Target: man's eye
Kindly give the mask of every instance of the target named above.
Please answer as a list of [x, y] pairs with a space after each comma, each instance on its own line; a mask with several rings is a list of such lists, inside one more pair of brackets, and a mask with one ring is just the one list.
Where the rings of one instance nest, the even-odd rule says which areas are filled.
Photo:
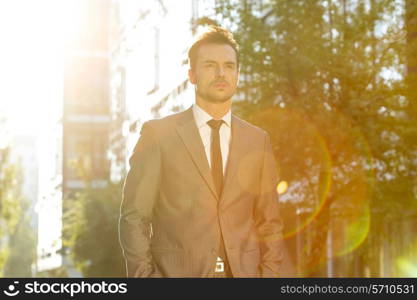
[[204, 65], [207, 67], [213, 67], [215, 65], [211, 63], [209, 64]]

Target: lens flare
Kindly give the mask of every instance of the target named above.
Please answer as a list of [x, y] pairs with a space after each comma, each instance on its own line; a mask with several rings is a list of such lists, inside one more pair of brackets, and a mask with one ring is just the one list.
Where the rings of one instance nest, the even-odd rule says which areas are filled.
[[332, 160], [332, 185], [326, 201], [326, 206], [316, 219], [306, 231], [310, 232], [306, 242], [309, 246], [307, 263], [303, 266], [305, 274], [310, 274], [325, 266], [326, 262], [350, 253], [359, 247], [366, 239], [370, 229], [371, 217], [369, 204], [374, 184], [374, 174], [372, 170], [372, 156], [368, 142], [360, 130], [351, 119], [334, 110], [331, 117], [322, 124], [318, 125], [319, 128], [326, 128], [325, 138]]
[[330, 112], [309, 116], [298, 110], [286, 108], [270, 108], [253, 114], [250, 121], [268, 131], [273, 142], [275, 155], [277, 159], [279, 176], [286, 179], [278, 184], [277, 191], [280, 195], [281, 210], [284, 221], [284, 238], [288, 240], [295, 238], [296, 244], [299, 274], [308, 275], [324, 265], [327, 261], [350, 253], [359, 247], [366, 239], [370, 229], [371, 217], [369, 204], [374, 182], [372, 154], [368, 142], [358, 126], [348, 117], [335, 109]]
[[397, 260], [397, 265], [400, 271], [401, 277], [406, 277], [417, 278], [417, 257], [415, 257], [414, 261], [411, 261], [404, 258], [401, 258]]
[[370, 224], [370, 210], [369, 203], [371, 196], [374, 177], [372, 169], [372, 156], [368, 142], [358, 127], [354, 124], [352, 120], [339, 112], [335, 111], [335, 115], [338, 121], [333, 129], [334, 135], [339, 137], [339, 141], [333, 145], [332, 154], [338, 157], [333, 160], [337, 167], [333, 174], [341, 178], [335, 188], [334, 202], [332, 204], [332, 210], [335, 216], [332, 220], [332, 226], [335, 233], [332, 236], [335, 246], [332, 253], [336, 256], [346, 255], [359, 247], [366, 238], [369, 232]]
[[277, 190], [278, 194], [283, 194], [287, 191], [288, 187], [288, 183], [285, 181], [280, 181], [278, 185], [277, 186]]
[[272, 139], [277, 160], [279, 177], [287, 179], [278, 184], [277, 191], [280, 195], [281, 207], [285, 225], [283, 234], [285, 239], [293, 237], [303, 230], [318, 215], [326, 200], [331, 185], [331, 158], [324, 139], [315, 125], [304, 115], [300, 112], [286, 108], [269, 108], [258, 112], [251, 117], [251, 122], [260, 126], [268, 131]]
[[403, 250], [406, 253], [397, 258], [395, 262], [396, 270], [396, 277], [402, 277], [417, 278], [417, 243], [415, 240], [410, 246]]

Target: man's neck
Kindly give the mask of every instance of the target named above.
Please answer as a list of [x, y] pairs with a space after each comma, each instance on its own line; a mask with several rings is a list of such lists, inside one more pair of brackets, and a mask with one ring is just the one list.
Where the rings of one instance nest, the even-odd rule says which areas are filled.
[[231, 107], [231, 99], [221, 103], [214, 103], [206, 101], [198, 97], [196, 99], [196, 104], [202, 109], [215, 119], [220, 120], [223, 116], [227, 114]]

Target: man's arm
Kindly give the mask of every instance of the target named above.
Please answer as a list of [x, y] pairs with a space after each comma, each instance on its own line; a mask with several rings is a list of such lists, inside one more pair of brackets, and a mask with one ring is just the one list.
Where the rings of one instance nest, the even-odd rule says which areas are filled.
[[264, 156], [261, 177], [260, 193], [255, 206], [255, 210], [254, 214], [255, 224], [257, 228], [260, 242], [261, 258], [260, 272], [262, 277], [279, 277], [280, 263], [282, 259], [282, 221], [279, 210], [277, 188], [277, 175], [276, 164], [269, 136], [267, 134], [265, 140]]
[[130, 170], [127, 175], [124, 185], [123, 192], [123, 197], [120, 210], [119, 231], [120, 241], [127, 267], [127, 277], [146, 277], [152, 274], [154, 266], [150, 249], [150, 241], [152, 214], [154, 204], [158, 194], [160, 175], [160, 167], [161, 163], [159, 147], [148, 121], [143, 125], [140, 138], [129, 161], [130, 165]]

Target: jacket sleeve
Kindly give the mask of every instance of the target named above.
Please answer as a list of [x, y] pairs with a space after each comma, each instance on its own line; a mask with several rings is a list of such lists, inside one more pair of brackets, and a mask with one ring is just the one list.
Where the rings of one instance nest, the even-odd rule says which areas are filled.
[[148, 277], [155, 271], [150, 250], [150, 245], [152, 218], [152, 213], [155, 201], [158, 195], [160, 176], [160, 169], [161, 163], [159, 147], [149, 121], [143, 125], [140, 137], [129, 160], [130, 168], [124, 183], [119, 223], [119, 234], [120, 242], [126, 262], [127, 272], [127, 277]]
[[261, 277], [279, 277], [279, 271], [283, 253], [282, 248], [283, 239], [282, 238], [282, 231], [283, 227], [282, 220], [280, 216], [278, 200], [277, 185], [277, 170], [269, 135], [266, 135], [265, 141], [264, 154], [261, 176], [260, 192], [255, 205], [254, 218], [255, 224], [257, 228], [260, 244], [261, 256], [260, 273]]

